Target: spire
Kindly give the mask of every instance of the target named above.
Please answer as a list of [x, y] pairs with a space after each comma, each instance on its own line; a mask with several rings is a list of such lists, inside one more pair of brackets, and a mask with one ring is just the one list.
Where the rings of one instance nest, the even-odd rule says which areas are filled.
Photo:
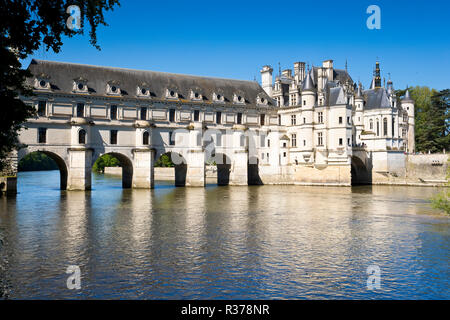
[[375, 76], [374, 76], [371, 83], [370, 88], [372, 90], [376, 88], [376, 83]]
[[409, 88], [407, 87], [404, 98], [401, 100], [406, 101], [412, 101], [409, 90]]
[[302, 86], [302, 91], [312, 91], [314, 90], [314, 86], [312, 81], [311, 79], [310, 72], [308, 72]]
[[376, 65], [374, 73], [374, 76], [375, 84], [374, 88], [379, 88], [381, 87], [381, 83], [380, 66], [379, 61], [376, 61]]
[[357, 95], [356, 93], [356, 98], [362, 98], [362, 94], [361, 85], [360, 83], [358, 86]]

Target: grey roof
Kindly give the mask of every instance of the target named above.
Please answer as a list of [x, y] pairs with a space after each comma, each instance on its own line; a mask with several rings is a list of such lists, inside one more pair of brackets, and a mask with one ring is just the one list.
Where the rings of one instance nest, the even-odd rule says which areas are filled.
[[[126, 98], [140, 98], [137, 94], [137, 87], [145, 83], [148, 85], [152, 98], [161, 99], [165, 98], [166, 89], [175, 90], [181, 99], [189, 99], [191, 89], [202, 95], [205, 101], [212, 101], [212, 97], [214, 92], [223, 96], [228, 103], [232, 102], [235, 93], [243, 96], [248, 104], [255, 105], [258, 95], [268, 100], [270, 105], [273, 105], [272, 100], [257, 82], [240, 80], [196, 76], [150, 71], [137, 70], [59, 62], [47, 61], [33, 59], [28, 68], [34, 75], [44, 74], [50, 76], [49, 80], [53, 91], [57, 93], [73, 93], [73, 80], [80, 77], [87, 80], [88, 89], [91, 94], [105, 96], [108, 82], [114, 81], [119, 83], [122, 95]], [[33, 79], [28, 79], [28, 83], [32, 83]]]
[[388, 96], [387, 92], [385, 88], [378, 88], [374, 89], [366, 90], [363, 93], [364, 99], [366, 103], [364, 107], [366, 109], [372, 109], [391, 108], [391, 104], [388, 98]]
[[357, 92], [356, 97], [359, 98], [363, 97], [362, 93], [361, 86], [358, 86], [358, 88]]
[[328, 105], [331, 106], [338, 105], [342, 105], [347, 103], [345, 96], [344, 91], [342, 87], [335, 87], [333, 88], [328, 88], [326, 100]]
[[375, 83], [375, 77], [373, 77], [370, 87], [371, 91], [372, 90], [376, 88]]
[[[353, 84], [353, 81], [351, 77], [346, 70], [338, 69], [333, 69], [333, 81], [338, 81], [343, 84], [347, 81], [348, 81]], [[311, 75], [313, 83], [317, 85], [316, 80], [318, 77], [318, 67], [313, 66], [311, 70]]]
[[308, 72], [304, 81], [303, 82], [302, 87], [302, 91], [313, 91], [315, 87], [311, 78], [311, 76], [309, 72]]
[[407, 89], [405, 95], [402, 100], [403, 101], [413, 101], [410, 95], [409, 89]]

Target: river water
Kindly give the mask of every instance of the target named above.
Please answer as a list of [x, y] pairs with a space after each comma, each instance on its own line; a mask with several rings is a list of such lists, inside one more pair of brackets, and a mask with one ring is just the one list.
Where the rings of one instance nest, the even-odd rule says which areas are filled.
[[[58, 189], [59, 171], [19, 173], [18, 194], [15, 198], [0, 197], [0, 278], [6, 297], [13, 299], [85, 298], [178, 299], [450, 299], [450, 218], [430, 208], [428, 199], [439, 190], [434, 188], [383, 186], [339, 187], [268, 186], [232, 187], [176, 188], [167, 183], [157, 183], [154, 190], [123, 190], [119, 178], [97, 175], [93, 176], [93, 190], [89, 192], [65, 192]], [[81, 273], [81, 290], [68, 290], [66, 268], [71, 265], [79, 266]], [[367, 289], [368, 266], [380, 269], [380, 288]]]

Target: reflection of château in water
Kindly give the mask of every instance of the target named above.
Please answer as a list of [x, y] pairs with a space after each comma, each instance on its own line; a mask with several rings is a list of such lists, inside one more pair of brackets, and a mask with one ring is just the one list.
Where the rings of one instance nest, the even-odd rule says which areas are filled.
[[407, 92], [399, 106], [390, 79], [386, 88], [382, 87], [378, 62], [370, 89], [366, 90], [355, 84], [346, 70], [334, 69], [332, 60], [325, 61], [322, 66], [305, 70], [305, 62], [294, 63], [294, 72], [285, 70], [272, 82], [272, 67], [264, 66], [262, 70], [262, 88], [257, 82], [214, 78], [46, 61], [32, 60], [29, 69], [34, 76], [27, 80], [37, 95], [22, 100], [35, 106], [39, 115], [27, 123], [28, 130], [21, 131], [20, 141], [28, 146], [18, 152], [19, 159], [29, 152], [40, 151], [46, 153], [56, 161], [61, 172], [61, 188], [88, 190], [91, 186], [91, 167], [98, 157], [107, 153], [113, 154], [122, 162], [124, 187], [149, 188], [153, 186], [153, 162], [163, 154], [170, 153], [180, 162], [176, 167], [176, 185], [205, 186], [205, 161], [217, 163], [219, 184], [235, 185], [285, 183], [349, 185], [353, 182], [382, 182], [385, 177], [382, 173], [405, 170], [405, 152], [414, 152], [414, 103]]

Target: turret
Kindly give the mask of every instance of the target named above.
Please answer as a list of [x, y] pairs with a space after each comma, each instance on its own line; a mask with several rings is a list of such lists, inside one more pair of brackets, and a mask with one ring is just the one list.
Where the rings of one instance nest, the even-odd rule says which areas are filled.
[[272, 85], [273, 79], [272, 72], [273, 74], [273, 69], [271, 66], [267, 65], [265, 67], [264, 65], [261, 71], [262, 87], [264, 90], [269, 96], [270, 97], [272, 97]]
[[408, 115], [408, 141], [407, 152], [412, 153], [416, 152], [415, 151], [415, 130], [414, 109], [414, 102], [411, 97], [410, 94], [408, 87], [405, 94], [405, 95], [401, 101], [401, 105], [403, 109], [407, 111]]
[[311, 78], [310, 73], [308, 73], [303, 83], [302, 88], [302, 107], [306, 107], [309, 108], [314, 106], [315, 102], [315, 90], [314, 85]]

